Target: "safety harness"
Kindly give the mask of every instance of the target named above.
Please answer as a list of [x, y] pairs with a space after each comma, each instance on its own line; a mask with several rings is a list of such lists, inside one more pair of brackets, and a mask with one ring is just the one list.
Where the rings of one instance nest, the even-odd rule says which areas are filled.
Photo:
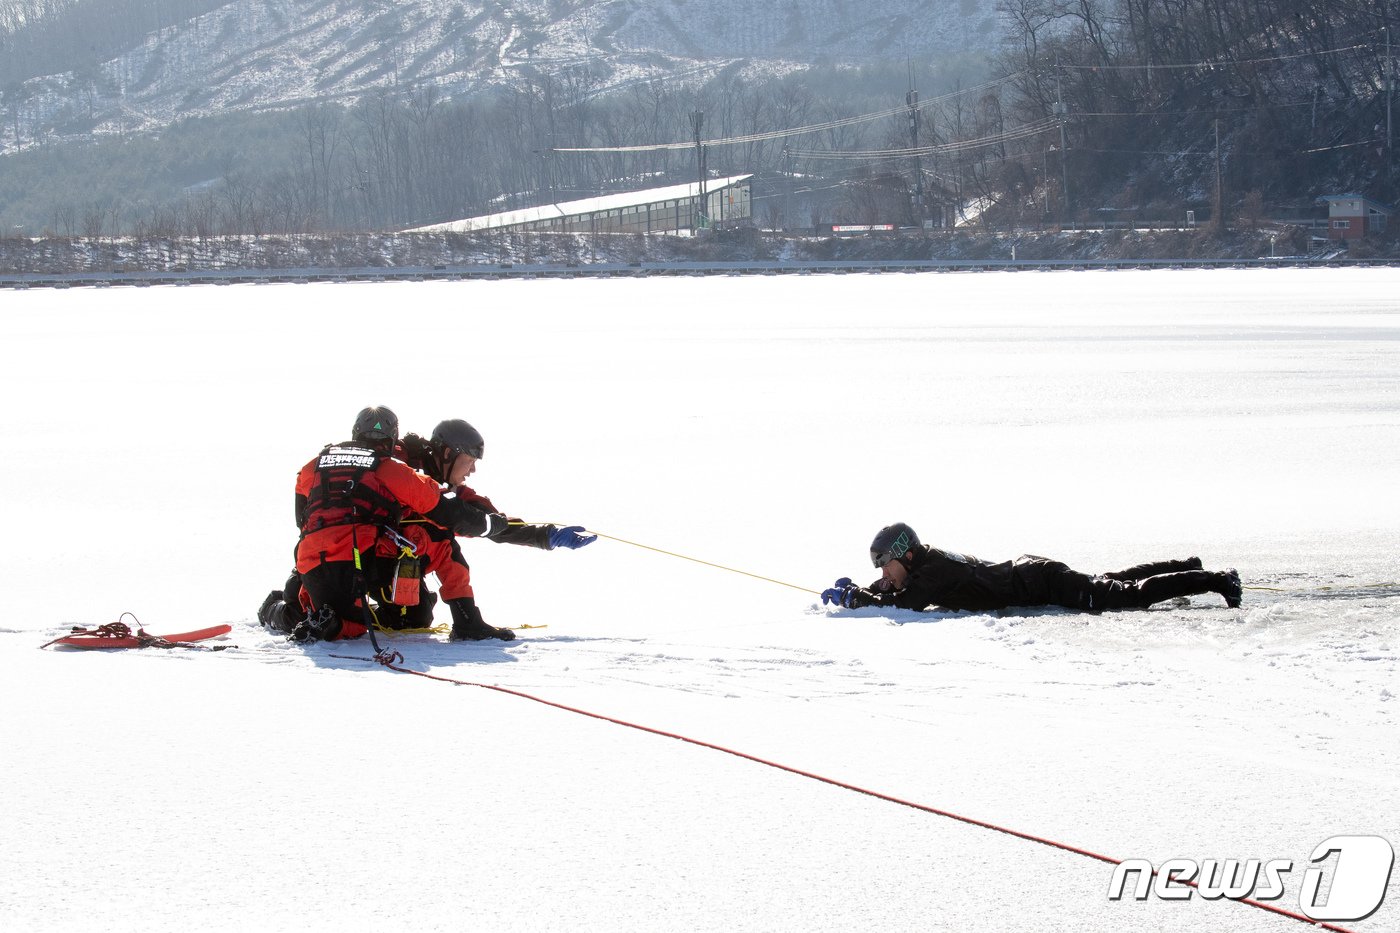
[[[373, 474], [384, 456], [372, 449], [348, 445], [328, 445], [320, 455], [306, 499], [306, 510], [300, 533], [303, 537], [326, 528], [346, 525], [374, 527], [376, 536], [369, 544], [368, 553], [372, 553], [380, 537], [390, 540], [399, 550], [393, 591], [389, 594], [392, 601], [416, 605], [418, 578], [421, 574], [412, 543], [396, 531], [405, 511], [398, 500], [379, 491], [366, 477]], [[355, 533], [352, 537], [352, 552], [356, 581], [365, 615], [364, 623], [373, 641], [375, 624], [369, 600], [369, 587], [362, 560], [363, 549]]]
[[307, 495], [306, 513], [301, 530], [302, 537], [333, 525], [370, 524], [393, 535], [403, 515], [403, 508], [397, 500], [384, 494], [365, 481], [365, 477], [374, 472], [381, 460], [381, 455], [371, 449], [348, 446], [328, 445], [322, 452], [317, 464], [315, 476]]

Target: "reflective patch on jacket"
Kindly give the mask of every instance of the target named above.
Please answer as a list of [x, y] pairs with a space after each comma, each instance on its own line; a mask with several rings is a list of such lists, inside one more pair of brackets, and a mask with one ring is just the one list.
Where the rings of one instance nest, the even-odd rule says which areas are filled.
[[339, 467], [348, 467], [367, 470], [375, 467], [378, 461], [378, 457], [373, 451], [361, 448], [332, 446], [323, 451], [318, 462], [318, 469], [322, 470]]

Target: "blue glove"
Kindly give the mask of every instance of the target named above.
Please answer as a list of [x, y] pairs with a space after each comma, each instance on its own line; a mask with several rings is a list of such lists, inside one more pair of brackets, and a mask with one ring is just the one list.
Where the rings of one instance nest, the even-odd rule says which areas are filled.
[[821, 597], [823, 604], [837, 605], [846, 608], [855, 608], [855, 598], [860, 588], [848, 577], [842, 577], [836, 581], [833, 587], [822, 592]]
[[556, 528], [550, 532], [549, 539], [550, 549], [561, 547], [571, 549], [575, 549], [586, 546], [596, 540], [596, 535], [585, 532], [584, 526], [567, 526], [569, 527]]

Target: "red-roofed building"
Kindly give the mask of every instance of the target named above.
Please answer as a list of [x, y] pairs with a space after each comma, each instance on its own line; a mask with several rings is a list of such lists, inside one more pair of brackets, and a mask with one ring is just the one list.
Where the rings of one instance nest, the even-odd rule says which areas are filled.
[[1327, 204], [1329, 212], [1328, 219], [1328, 239], [1343, 240], [1359, 239], [1371, 233], [1385, 232], [1388, 217], [1394, 209], [1359, 194], [1352, 193], [1319, 197], [1318, 202]]

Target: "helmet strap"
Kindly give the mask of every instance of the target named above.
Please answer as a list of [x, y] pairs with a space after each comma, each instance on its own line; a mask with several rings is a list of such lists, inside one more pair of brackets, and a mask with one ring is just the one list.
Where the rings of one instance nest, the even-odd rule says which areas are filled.
[[430, 449], [430, 456], [434, 469], [436, 479], [443, 484], [449, 482], [449, 473], [452, 462], [455, 457], [453, 449], [445, 444]]

